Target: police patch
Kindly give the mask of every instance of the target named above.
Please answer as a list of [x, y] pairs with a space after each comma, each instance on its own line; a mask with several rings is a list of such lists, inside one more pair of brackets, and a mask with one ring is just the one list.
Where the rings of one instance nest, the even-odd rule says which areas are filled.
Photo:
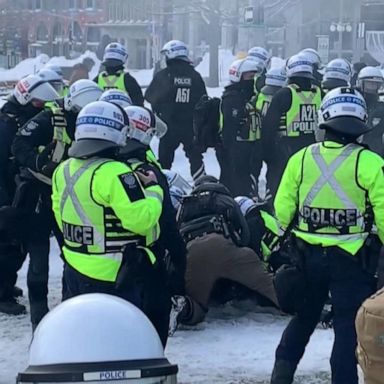
[[133, 202], [145, 198], [144, 193], [139, 182], [138, 181], [135, 175], [131, 172], [120, 175], [119, 178], [121, 183], [131, 202], [132, 201]]

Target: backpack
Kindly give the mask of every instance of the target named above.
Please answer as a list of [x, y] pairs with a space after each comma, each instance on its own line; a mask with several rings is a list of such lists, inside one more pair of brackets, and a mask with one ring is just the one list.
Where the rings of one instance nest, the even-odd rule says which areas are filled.
[[358, 361], [364, 373], [366, 382], [382, 383], [383, 381], [384, 347], [384, 290], [381, 290], [364, 302], [358, 312], [356, 319], [356, 327], [358, 343], [357, 352]]
[[198, 102], [195, 107], [193, 118], [194, 140], [196, 144], [205, 150], [210, 147], [214, 148], [220, 140], [220, 133], [221, 129], [220, 124], [220, 111], [221, 99], [216, 97], [212, 98], [206, 95], [203, 95]]

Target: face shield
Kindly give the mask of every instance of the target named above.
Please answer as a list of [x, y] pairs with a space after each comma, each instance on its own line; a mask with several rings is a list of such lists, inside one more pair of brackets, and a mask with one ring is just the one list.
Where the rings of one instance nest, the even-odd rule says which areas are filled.
[[360, 82], [361, 89], [363, 93], [370, 94], [378, 95], [379, 91], [383, 86], [383, 81], [370, 79], [361, 79]]
[[52, 86], [56, 91], [59, 95], [63, 95], [64, 89], [64, 83], [61, 81], [51, 81], [50, 83]]

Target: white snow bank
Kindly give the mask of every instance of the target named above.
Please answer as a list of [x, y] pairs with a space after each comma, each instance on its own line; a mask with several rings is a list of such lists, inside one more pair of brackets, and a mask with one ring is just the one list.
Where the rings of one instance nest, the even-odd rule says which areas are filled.
[[100, 65], [100, 61], [94, 52], [87, 51], [82, 55], [75, 59], [67, 59], [64, 57], [56, 57], [50, 58], [46, 55], [42, 54], [34, 58], [29, 58], [22, 61], [12, 69], [6, 70], [0, 67], [0, 82], [13, 81], [17, 81], [25, 76], [38, 72], [41, 69], [47, 64], [58, 65], [62, 67], [71, 67], [78, 63], [82, 63], [85, 58], [89, 58], [93, 60], [95, 64], [90, 73], [91, 78], [95, 77], [99, 70]]

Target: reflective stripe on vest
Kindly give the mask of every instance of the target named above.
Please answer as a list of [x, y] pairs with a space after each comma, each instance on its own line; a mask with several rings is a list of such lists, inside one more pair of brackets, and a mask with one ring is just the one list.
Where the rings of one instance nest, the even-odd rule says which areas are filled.
[[[303, 179], [306, 178], [306, 168], [310, 169], [309, 173], [313, 174], [316, 170], [312, 164], [320, 170], [320, 175], [307, 192], [304, 198], [300, 197], [305, 193], [300, 185], [299, 218], [298, 230], [314, 234], [329, 236], [345, 236], [346, 241], [361, 239], [361, 234], [365, 232], [366, 192], [358, 186], [355, 177], [358, 157], [363, 148], [355, 144], [350, 144], [342, 148], [333, 148], [332, 150], [341, 152], [328, 164], [321, 153], [322, 143], [309, 147], [310, 154], [305, 154], [303, 165]], [[337, 173], [342, 180], [336, 178]], [[348, 188], [348, 194], [343, 188]]]
[[[63, 251], [65, 259], [69, 265], [86, 276], [99, 280], [111, 282], [115, 281], [122, 262], [124, 249], [129, 244], [133, 244], [138, 248], [140, 243], [144, 243], [143, 237], [135, 234], [122, 227], [121, 221], [114, 213], [112, 208], [105, 207], [102, 202], [97, 202], [92, 193], [92, 181], [96, 171], [101, 169], [102, 165], [111, 161], [107, 159], [91, 159], [85, 160], [71, 159], [58, 168], [55, 175], [55, 184], [60, 192], [59, 212], [54, 213], [60, 216], [61, 224], [64, 236], [64, 246]], [[152, 264], [156, 261], [154, 254], [145, 247], [143, 247]], [[71, 171], [74, 167], [74, 172], [71, 176]]]
[[[71, 139], [67, 133], [67, 123], [63, 110], [59, 105], [54, 102], [50, 102], [45, 104], [46, 108], [50, 109], [52, 113], [52, 120], [51, 122], [54, 130], [53, 139], [56, 142], [55, 147], [50, 157], [51, 161], [59, 164], [63, 161], [67, 154], [67, 150], [72, 143]], [[45, 184], [52, 185], [51, 178], [39, 172], [34, 171], [30, 169], [29, 170], [34, 177]], [[39, 147], [39, 152], [43, 151], [45, 147]]]
[[257, 110], [261, 115], [263, 117], [265, 116], [272, 100], [273, 96], [271, 95], [267, 95], [261, 92], [260, 92], [257, 97], [256, 102], [256, 108]]
[[125, 72], [121, 72], [118, 76], [114, 75], [108, 75], [107, 72], [103, 72], [99, 74], [98, 79], [98, 83], [99, 87], [105, 90], [112, 89], [118, 89], [124, 91], [128, 93], [128, 91], [125, 86]]
[[291, 92], [292, 100], [291, 107], [281, 119], [279, 131], [279, 136], [298, 137], [304, 135], [312, 134], [313, 135], [317, 125], [317, 112], [320, 107], [321, 101], [321, 93], [320, 88], [314, 87], [309, 91], [299, 91], [299, 86], [292, 84], [288, 86]]
[[57, 142], [51, 158], [53, 162], [59, 163], [63, 160], [67, 150], [70, 145], [71, 145], [72, 141], [67, 132], [67, 128], [68, 126], [66, 118], [65, 118], [63, 109], [55, 107], [51, 108], [53, 115], [52, 120], [52, 124], [54, 128], [54, 134], [53, 139]]

